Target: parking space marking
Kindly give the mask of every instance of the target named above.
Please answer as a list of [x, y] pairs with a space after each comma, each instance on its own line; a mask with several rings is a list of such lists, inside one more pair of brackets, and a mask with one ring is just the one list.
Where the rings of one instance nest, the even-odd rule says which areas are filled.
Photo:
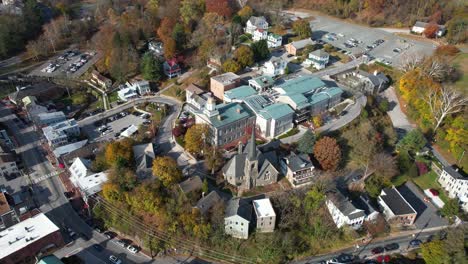
[[37, 178], [32, 179], [33, 184], [36, 184], [43, 181], [47, 179], [58, 175], [64, 171], [62, 170], [60, 171], [55, 171], [51, 173], [44, 175], [41, 176]]

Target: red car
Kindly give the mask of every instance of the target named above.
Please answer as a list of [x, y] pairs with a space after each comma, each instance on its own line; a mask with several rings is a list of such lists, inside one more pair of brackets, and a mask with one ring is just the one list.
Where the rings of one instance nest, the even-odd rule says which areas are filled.
[[372, 254], [376, 255], [379, 254], [383, 253], [384, 252], [384, 248], [382, 247], [376, 247], [371, 250]]
[[389, 255], [385, 255], [383, 256], [379, 256], [377, 257], [377, 261], [380, 263], [389, 263], [391, 258], [390, 257]]
[[433, 189], [429, 189], [429, 190], [433, 196], [439, 196], [439, 192], [437, 190]]

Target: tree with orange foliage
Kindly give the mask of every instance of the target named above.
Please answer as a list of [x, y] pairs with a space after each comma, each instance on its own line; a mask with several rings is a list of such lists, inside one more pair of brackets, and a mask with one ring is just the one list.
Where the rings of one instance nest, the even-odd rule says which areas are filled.
[[209, 13], [216, 13], [221, 16], [225, 18], [230, 18], [232, 14], [232, 9], [229, 4], [228, 0], [207, 0], [205, 1], [206, 7], [206, 11]]
[[157, 34], [162, 41], [163, 39], [163, 41], [168, 38], [171, 38], [172, 36], [173, 29], [176, 23], [176, 21], [172, 18], [168, 17], [164, 17], [162, 20], [160, 25], [158, 29], [157, 30]]
[[341, 159], [341, 150], [336, 140], [330, 137], [325, 136], [316, 142], [314, 146], [314, 153], [313, 151], [314, 156], [317, 160], [321, 166], [323, 170], [335, 170], [338, 166]]
[[172, 38], [165, 38], [167, 39], [163, 39], [164, 47], [164, 57], [169, 60], [170, 59], [174, 58], [174, 57], [176, 53], [176, 43], [174, 39]]
[[[115, 141], [111, 143], [109, 143], [106, 147], [105, 153], [105, 157], [107, 164], [111, 166], [114, 165], [128, 165], [132, 164], [133, 160], [133, 151], [132, 144], [133, 146], [132, 140], [128, 139], [126, 139], [119, 141]], [[121, 164], [124, 163], [126, 164]]]
[[429, 24], [428, 24], [423, 33], [425, 37], [430, 38], [435, 38], [438, 30], [439, 28], [437, 24], [431, 23]]

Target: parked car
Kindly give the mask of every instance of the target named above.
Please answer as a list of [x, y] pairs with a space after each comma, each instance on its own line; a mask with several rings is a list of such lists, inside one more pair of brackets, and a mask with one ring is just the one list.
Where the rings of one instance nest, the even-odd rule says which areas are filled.
[[105, 232], [104, 235], [106, 238], [111, 239], [116, 236], [111, 232]]
[[410, 246], [413, 247], [419, 247], [422, 243], [422, 241], [418, 239], [413, 239], [415, 240], [411, 240], [409, 243]]
[[98, 244], [94, 244], [93, 247], [96, 251], [101, 252], [105, 249], [100, 245]]
[[119, 241], [115, 241], [116, 244], [120, 246], [125, 248], [126, 246], [127, 248], [127, 244], [122, 240], [117, 240]]
[[354, 258], [352, 255], [348, 254], [343, 254], [339, 255], [336, 259], [339, 261], [337, 262], [344, 263], [349, 263], [353, 262]]
[[388, 244], [384, 246], [386, 252], [387, 251], [391, 251], [399, 249], [399, 244], [397, 243], [390, 243], [392, 244]]
[[389, 263], [391, 259], [389, 255], [383, 255], [385, 256], [381, 256], [377, 257], [377, 262], [380, 263]]
[[112, 263], [116, 264], [120, 264], [123, 262], [115, 256], [114, 255], [110, 255], [109, 258], [109, 259], [111, 262]]
[[384, 252], [384, 248], [382, 247], [376, 247], [371, 250], [372, 254], [377, 255], [375, 254], [380, 254]]
[[127, 248], [127, 250], [134, 254], [138, 252], [138, 249], [135, 247], [131, 245], [130, 244]]

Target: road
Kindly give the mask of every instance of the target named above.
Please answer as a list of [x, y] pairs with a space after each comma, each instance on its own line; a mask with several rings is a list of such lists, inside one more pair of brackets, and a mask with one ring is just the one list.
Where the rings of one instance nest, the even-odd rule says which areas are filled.
[[367, 100], [366, 96], [359, 94], [361, 95], [356, 95], [357, 97], [356, 101], [354, 104], [347, 108], [347, 112], [345, 115], [341, 116], [337, 119], [317, 129], [316, 131], [321, 133], [325, 133], [329, 132], [334, 131], [343, 127], [352, 121], [360, 115], [361, 111], [362, 108], [366, 105], [367, 101]]
[[[106, 263], [110, 254], [114, 254], [120, 258], [126, 263], [187, 263], [187, 261], [193, 261], [193, 258], [178, 257], [176, 258], [160, 258], [153, 261], [148, 257], [142, 254], [132, 254], [125, 249], [110, 241], [101, 234], [94, 231], [77, 213], [71, 206], [64, 194], [65, 190], [58, 176], [53, 176], [32, 185], [33, 191], [34, 202], [41, 211], [45, 213], [48, 217], [62, 229], [66, 226], [72, 228], [75, 232], [83, 234], [91, 239], [85, 240], [81, 237], [73, 241], [64, 233], [65, 241], [70, 241], [72, 242], [55, 253], [60, 257], [66, 256], [74, 253], [81, 252], [77, 255], [84, 256], [86, 263]], [[32, 127], [20, 127], [12, 120], [17, 117], [4, 105], [0, 105], [0, 122], [4, 123], [15, 137], [18, 147], [16, 150], [23, 160], [25, 167], [29, 169], [29, 176], [33, 182], [35, 178], [55, 172], [55, 169], [45, 157], [39, 146], [40, 139], [39, 134], [34, 131]], [[99, 244], [106, 248], [103, 252], [98, 252], [92, 248], [92, 244]], [[31, 183], [28, 179], [21, 182], [24, 185]], [[21, 186], [16, 186], [16, 192], [20, 192]]]
[[362, 245], [358, 247], [352, 247], [337, 251], [330, 254], [316, 256], [297, 261], [291, 263], [298, 264], [310, 264], [319, 263], [323, 261], [329, 260], [338, 256], [342, 254], [349, 254], [353, 255], [362, 260], [366, 259], [370, 259], [379, 255], [373, 255], [371, 251], [373, 248], [381, 246], [382, 247], [388, 244], [393, 243], [398, 243], [399, 249], [391, 252], [385, 253], [390, 255], [394, 253], [406, 253], [408, 249], [409, 242], [414, 239], [419, 239], [424, 242], [432, 235], [435, 235], [439, 233], [439, 229], [435, 230], [430, 230], [422, 232], [415, 231], [411, 234], [407, 234], [396, 237], [379, 240], [372, 241], [366, 245]]

